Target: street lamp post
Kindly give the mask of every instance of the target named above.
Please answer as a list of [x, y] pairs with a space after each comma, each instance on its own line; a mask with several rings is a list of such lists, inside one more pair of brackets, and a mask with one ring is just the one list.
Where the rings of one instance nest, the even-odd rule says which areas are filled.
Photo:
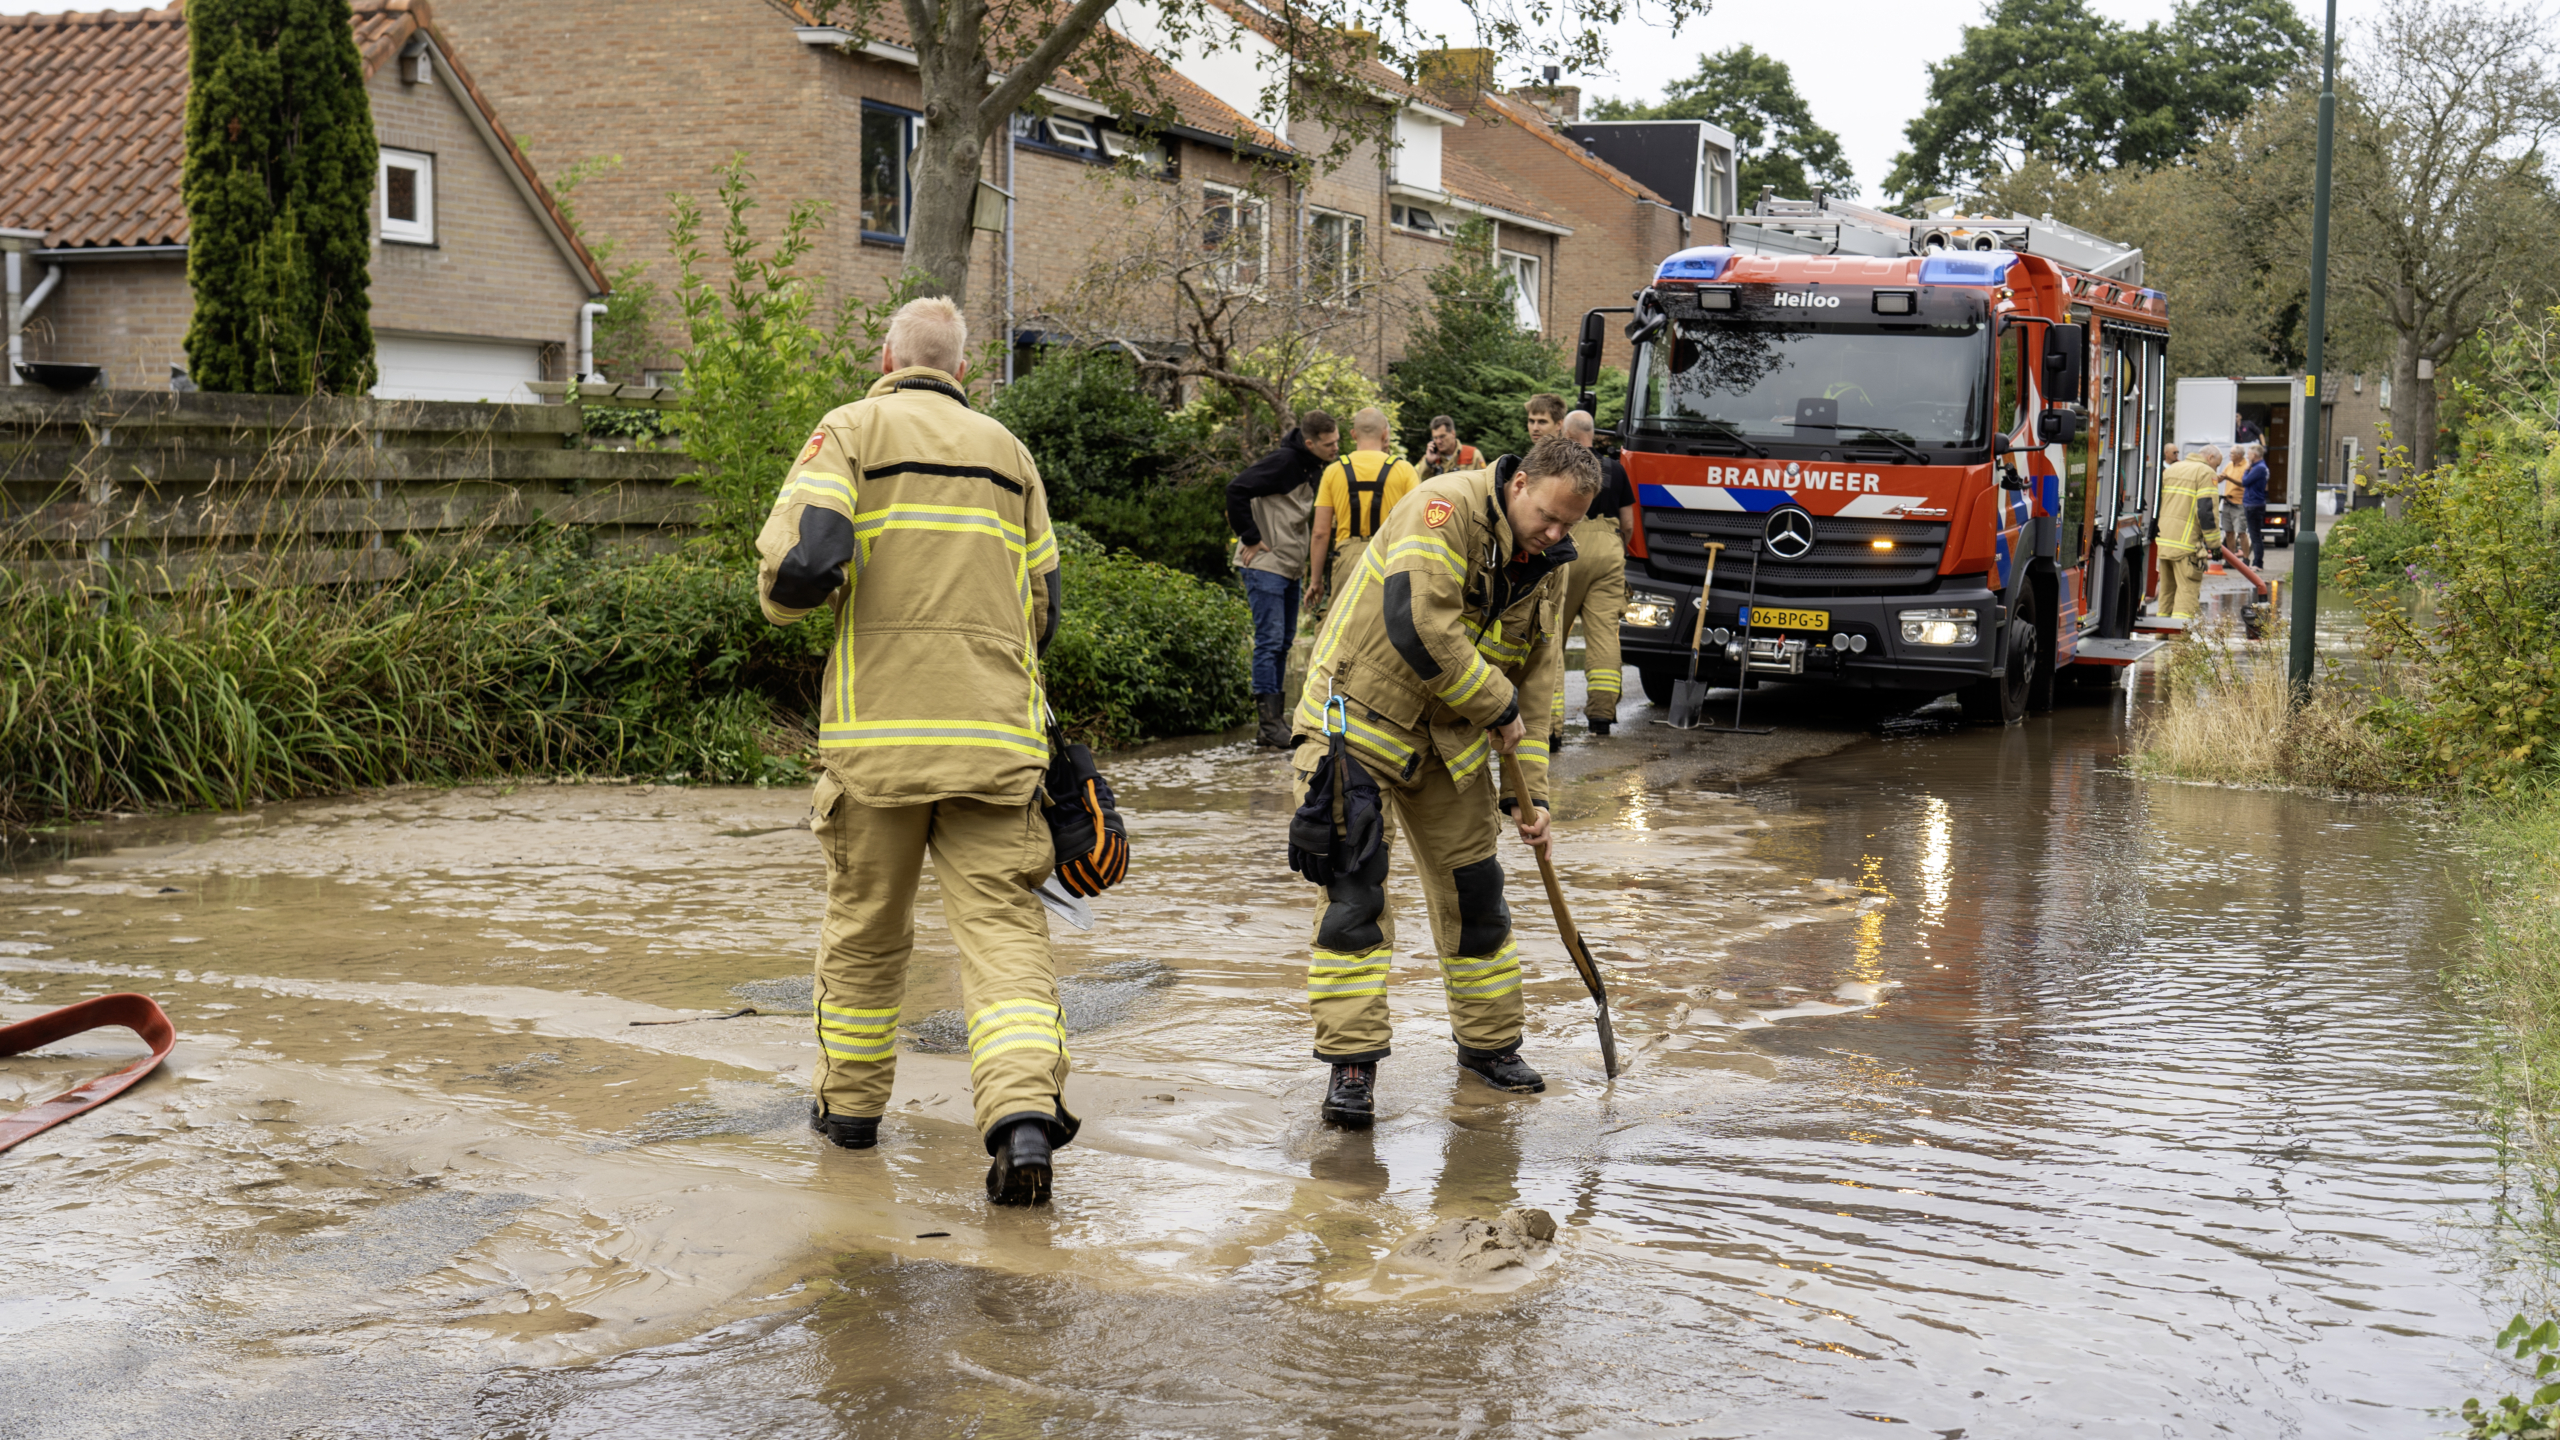
[[2307, 474], [2293, 477], [2296, 509], [2294, 583], [2288, 672], [2294, 704], [2307, 701], [2314, 671], [2319, 567], [2318, 504], [2325, 457], [2319, 388], [2322, 376], [2335, 98], [2336, 0], [2328, 0], [2318, 121], [2310, 289], [2308, 307], [2308, 371], [2304, 447]]

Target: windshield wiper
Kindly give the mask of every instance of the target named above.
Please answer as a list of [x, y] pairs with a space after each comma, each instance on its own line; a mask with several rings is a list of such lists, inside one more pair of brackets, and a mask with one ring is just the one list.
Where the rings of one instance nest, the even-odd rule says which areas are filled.
[[1742, 453], [1759, 458], [1768, 458], [1768, 452], [1744, 437], [1732, 421], [1675, 416], [1652, 416], [1640, 418], [1632, 423], [1637, 426], [1656, 426], [1666, 429], [1708, 431], [1715, 439], [1729, 441]]
[[1837, 432], [1844, 429], [1859, 428], [1864, 430], [1861, 441], [1880, 440], [1899, 449], [1916, 463], [1929, 464], [1929, 456], [1900, 432], [1869, 427], [1857, 427], [1800, 420], [1792, 423], [1798, 428], [1828, 428]]

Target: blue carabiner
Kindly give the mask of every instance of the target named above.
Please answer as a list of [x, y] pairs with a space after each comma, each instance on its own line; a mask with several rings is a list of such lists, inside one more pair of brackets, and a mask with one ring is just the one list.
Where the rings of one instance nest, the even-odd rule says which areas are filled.
[[1347, 735], [1349, 728], [1347, 698], [1336, 694], [1329, 694], [1323, 708], [1323, 733], [1327, 735]]

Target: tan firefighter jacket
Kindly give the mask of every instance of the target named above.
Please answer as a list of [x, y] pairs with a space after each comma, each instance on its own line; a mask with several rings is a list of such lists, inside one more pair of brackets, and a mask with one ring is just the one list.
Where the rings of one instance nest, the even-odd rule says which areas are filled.
[[837, 625], [823, 680], [818, 729], [822, 761], [848, 793], [865, 805], [897, 807], [959, 797], [1006, 804], [1027, 803], [1050, 759], [1038, 651], [1051, 620], [1057, 554], [1040, 477], [1028, 452], [1002, 424], [971, 409], [952, 376], [912, 366], [885, 376], [860, 400], [830, 412], [802, 448], [758, 538], [760, 599], [767, 619], [786, 626], [823, 604], [833, 611]]
[[1518, 461], [1505, 456], [1494, 468], [1457, 472], [1421, 483], [1389, 513], [1337, 599], [1317, 640], [1293, 729], [1300, 736], [1322, 735], [1329, 694], [1345, 697], [1350, 740], [1366, 761], [1410, 777], [1426, 753], [1435, 753], [1462, 783], [1496, 754], [1487, 731], [1517, 716], [1527, 724], [1520, 746], [1534, 797], [1545, 799], [1550, 711], [1562, 680], [1560, 618], [1565, 568], [1576, 556], [1569, 536], [1541, 555], [1515, 561], [1516, 541], [1499, 497]]

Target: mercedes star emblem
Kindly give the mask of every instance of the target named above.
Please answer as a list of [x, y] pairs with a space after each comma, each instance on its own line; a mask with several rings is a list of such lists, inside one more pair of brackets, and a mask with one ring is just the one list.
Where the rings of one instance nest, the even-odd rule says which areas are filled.
[[1770, 553], [1781, 559], [1794, 560], [1804, 558], [1814, 548], [1815, 538], [1812, 517], [1801, 508], [1787, 507], [1773, 513], [1764, 528], [1764, 538]]

